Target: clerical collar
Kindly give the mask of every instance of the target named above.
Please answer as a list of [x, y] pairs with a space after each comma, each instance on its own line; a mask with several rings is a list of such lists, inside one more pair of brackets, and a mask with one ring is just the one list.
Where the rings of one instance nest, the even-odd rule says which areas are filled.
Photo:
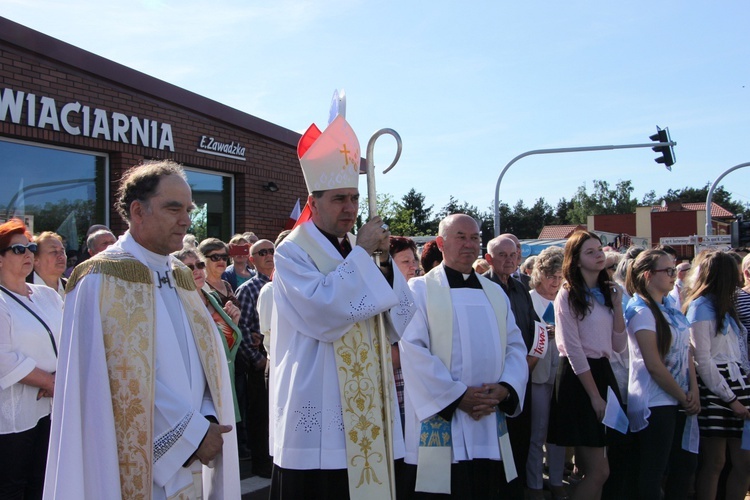
[[170, 255], [163, 255], [152, 252], [141, 245], [134, 239], [133, 241], [141, 250], [145, 260], [145, 264], [151, 269], [155, 271], [162, 271], [170, 269]]
[[344, 258], [351, 252], [352, 248], [347, 236], [344, 236], [342, 239], [321, 229], [319, 226], [315, 225], [315, 226], [327, 240], [329, 240], [331, 243]]
[[147, 249], [133, 238], [133, 243], [139, 247], [145, 261], [146, 266], [156, 274], [156, 281], [157, 288], [161, 288], [165, 286], [169, 288], [174, 288], [174, 283], [171, 278], [170, 257], [169, 255], [163, 255], [155, 253]]
[[460, 272], [449, 267], [443, 263], [444, 270], [445, 270], [448, 282], [450, 288], [465, 288], [482, 289], [481, 284], [476, 274], [472, 268], [471, 272], [465, 278], [463, 273]]

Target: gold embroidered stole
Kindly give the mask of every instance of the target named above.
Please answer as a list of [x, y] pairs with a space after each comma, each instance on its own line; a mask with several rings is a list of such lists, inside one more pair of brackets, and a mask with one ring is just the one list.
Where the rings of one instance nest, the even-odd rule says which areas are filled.
[[[109, 378], [120, 469], [121, 494], [123, 498], [148, 500], [152, 497], [153, 479], [152, 473], [153, 455], [153, 420], [155, 392], [155, 328], [156, 320], [153, 272], [127, 252], [101, 254], [79, 265], [68, 282], [66, 291], [70, 292], [85, 275], [101, 273], [100, 310], [104, 345]], [[197, 293], [190, 269], [175, 267], [173, 271], [177, 291], [188, 318], [208, 384], [217, 412], [221, 415], [220, 369], [216, 339], [211, 329], [211, 320]], [[200, 471], [193, 474], [193, 483], [176, 494], [174, 498], [197, 499], [201, 497]]]
[[[349, 489], [350, 497], [355, 500], [364, 499], [382, 500], [390, 498], [389, 465], [387, 461], [394, 458], [387, 456], [385, 440], [393, 437], [386, 435], [384, 423], [385, 411], [383, 397], [380, 367], [380, 348], [377, 336], [377, 317], [355, 323], [347, 333], [334, 342], [334, 348], [345, 432]], [[341, 261], [328, 255], [303, 227], [297, 227], [287, 238], [301, 247], [311, 258], [321, 273], [328, 274], [337, 268]], [[388, 349], [388, 365], [391, 366], [390, 353]], [[392, 377], [392, 371], [385, 377]]]
[[[451, 423], [437, 414], [421, 422], [417, 469], [416, 491], [434, 493], [450, 493], [452, 450]], [[444, 270], [439, 265], [425, 275], [427, 316], [430, 342], [430, 350], [450, 371], [454, 329], [453, 308], [449, 285], [441, 283]], [[501, 373], [504, 362], [507, 345], [507, 331], [505, 321], [507, 317], [507, 305], [498, 286], [483, 276], [477, 275], [483, 290], [494, 312], [500, 337], [500, 352], [498, 357]], [[498, 440], [508, 481], [517, 475], [513, 462], [504, 414], [497, 411]]]

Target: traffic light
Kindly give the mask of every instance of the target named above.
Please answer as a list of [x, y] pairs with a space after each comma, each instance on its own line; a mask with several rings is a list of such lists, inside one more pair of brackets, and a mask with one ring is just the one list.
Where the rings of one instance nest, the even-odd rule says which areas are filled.
[[[671, 166], [676, 162], [673, 146], [671, 145], [661, 145], [653, 147], [652, 150], [663, 155], [655, 160], [658, 163], [663, 163], [668, 170], [671, 171]], [[664, 143], [672, 142], [670, 137], [668, 128], [662, 129], [657, 126], [657, 133], [649, 137], [652, 141]]]
[[746, 247], [750, 246], [750, 221], [738, 220], [740, 221], [735, 221], [732, 225], [732, 234], [731, 243], [733, 248], [742, 247]]

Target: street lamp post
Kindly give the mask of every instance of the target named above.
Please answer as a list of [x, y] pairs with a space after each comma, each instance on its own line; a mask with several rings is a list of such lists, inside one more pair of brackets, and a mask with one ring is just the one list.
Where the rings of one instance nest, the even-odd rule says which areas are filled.
[[711, 206], [713, 193], [718, 184], [726, 175], [735, 170], [745, 167], [750, 166], [750, 162], [746, 162], [735, 166], [725, 171], [718, 177], [716, 179], [711, 186], [708, 192], [706, 202], [706, 214], [705, 235], [712, 235], [713, 231], [711, 213]]
[[528, 151], [517, 156], [508, 163], [501, 172], [496, 184], [494, 204], [494, 235], [497, 237], [500, 233], [499, 193], [501, 182], [507, 170], [517, 161], [523, 158], [531, 155], [561, 153], [580, 152], [609, 150], [622, 149], [646, 148], [673, 147], [677, 143], [673, 141], [665, 142], [640, 144], [618, 145], [612, 145], [564, 148], [544, 149]]

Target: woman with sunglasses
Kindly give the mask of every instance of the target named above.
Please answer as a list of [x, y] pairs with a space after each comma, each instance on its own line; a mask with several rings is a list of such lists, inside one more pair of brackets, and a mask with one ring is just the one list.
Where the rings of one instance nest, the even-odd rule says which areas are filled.
[[672, 257], [664, 251], [651, 249], [641, 252], [629, 267], [626, 280], [628, 292], [633, 296], [625, 311], [630, 351], [630, 372], [627, 409], [631, 433], [635, 433], [637, 448], [637, 496], [641, 499], [661, 500], [663, 475], [668, 471], [664, 498], [678, 500], [687, 498], [689, 482], [685, 479], [691, 477], [697, 465], [697, 454], [681, 448], [687, 415], [694, 415], [701, 411], [693, 358], [690, 349], [689, 322], [675, 306], [674, 300], [668, 295], [674, 285], [677, 273]]
[[198, 252], [204, 256], [206, 265], [206, 276], [205, 281], [209, 288], [218, 294], [222, 307], [228, 302], [232, 302], [235, 306], [240, 307], [240, 305], [234, 294], [230, 283], [222, 279], [222, 275], [226, 270], [229, 256], [228, 251], [228, 246], [222, 241], [216, 238], [208, 238], [201, 241], [198, 247]]
[[690, 339], [694, 350], [700, 395], [701, 409], [698, 419], [701, 442], [701, 461], [697, 475], [695, 499], [715, 499], [720, 474], [724, 466], [727, 450], [731, 458], [732, 466], [726, 481], [726, 499], [742, 499], [750, 486], [750, 451], [741, 449], [743, 426], [750, 417], [750, 377], [741, 370], [742, 358], [739, 339], [745, 332], [738, 319], [733, 299], [740, 284], [736, 261], [721, 250], [707, 253], [695, 267], [693, 284], [683, 306], [690, 325]]
[[576, 466], [584, 475], [571, 497], [589, 500], [601, 498], [603, 486], [609, 475], [609, 465], [606, 452], [605, 428], [602, 423], [609, 387], [619, 400], [617, 382], [609, 361], [612, 351], [623, 351], [627, 344], [620, 287], [610, 280], [605, 268], [605, 258], [599, 237], [591, 232], [577, 231], [568, 240], [564, 250], [563, 269], [564, 283], [554, 302], [556, 342], [560, 355], [550, 415], [548, 441], [559, 446], [575, 446]]
[[189, 248], [185, 248], [172, 254], [192, 271], [194, 280], [202, 300], [217, 326], [222, 338], [228, 365], [234, 401], [235, 415], [235, 422], [241, 421], [235, 386], [235, 360], [238, 348], [242, 338], [242, 334], [238, 326], [240, 311], [238, 307], [231, 302], [227, 302], [223, 307], [220, 303], [220, 299], [215, 292], [205, 290], [206, 266], [197, 252]]
[[0, 226], [0, 409], [0, 498], [42, 498], [50, 427], [50, 415], [55, 386], [56, 357], [62, 321], [62, 300], [55, 290], [45, 286], [26, 283], [25, 279], [33, 269], [34, 253], [38, 246], [30, 242], [31, 236], [22, 221], [14, 219]]

